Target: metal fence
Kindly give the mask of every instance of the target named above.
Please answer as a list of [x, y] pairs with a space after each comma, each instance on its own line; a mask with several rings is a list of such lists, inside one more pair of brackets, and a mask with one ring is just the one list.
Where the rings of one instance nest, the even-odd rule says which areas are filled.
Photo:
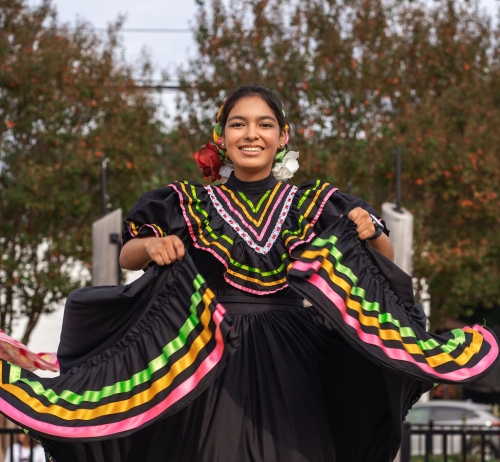
[[[16, 435], [22, 434], [25, 432], [18, 428], [0, 428], [0, 437], [4, 437], [4, 434], [7, 440], [6, 449], [10, 447], [10, 457], [5, 459], [1, 459], [2, 462], [14, 462], [20, 459], [19, 458], [15, 458], [14, 445], [16, 441]], [[30, 450], [29, 457], [26, 462], [34, 462], [34, 449], [36, 442], [30, 437]], [[2, 457], [6, 457], [4, 454]]]
[[457, 426], [435, 426], [432, 421], [425, 425], [411, 425], [405, 421], [403, 428], [403, 435], [400, 456], [401, 462], [409, 462], [416, 459], [426, 462], [435, 461], [439, 455], [439, 461], [446, 462], [466, 462], [475, 461], [480, 462], [500, 460], [500, 427], [468, 426], [461, 425]]

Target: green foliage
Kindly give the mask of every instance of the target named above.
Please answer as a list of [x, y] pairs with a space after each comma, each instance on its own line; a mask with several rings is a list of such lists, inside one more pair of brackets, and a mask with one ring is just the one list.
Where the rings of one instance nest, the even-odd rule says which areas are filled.
[[344, 189], [353, 180], [353, 193], [363, 196], [376, 206], [395, 197], [393, 157], [395, 147], [400, 146], [403, 153], [403, 205], [416, 215], [414, 275], [429, 282], [435, 327], [446, 317], [461, 315], [468, 306], [500, 306], [499, 262], [500, 258], [500, 229], [498, 185], [500, 181], [500, 60], [499, 33], [491, 28], [491, 20], [480, 12], [477, 2], [462, 0], [437, 0], [432, 3], [370, 0], [238, 0], [234, 0], [228, 5], [220, 0], [199, 3], [196, 31], [198, 55], [180, 75], [183, 91], [179, 103], [178, 135], [184, 142], [182, 149], [186, 159], [209, 137], [216, 112], [226, 94], [239, 84], [257, 83], [275, 89], [285, 103], [292, 134], [290, 147], [300, 152], [301, 167], [297, 181], [319, 176]]
[[158, 102], [136, 84], [135, 77], [146, 83], [151, 82], [152, 67], [146, 56], [138, 67], [132, 68], [123, 62], [117, 36], [121, 21], [111, 26], [106, 37], [102, 38], [83, 22], [72, 32], [57, 23], [56, 15], [48, 0], [30, 10], [22, 0], [0, 0], [0, 311], [0, 328], [10, 333], [14, 318], [23, 315], [28, 316], [28, 326], [22, 341], [26, 342], [41, 313], [50, 311], [74, 288], [87, 282], [91, 250], [91, 223], [102, 215], [100, 180], [102, 156], [108, 157], [108, 190], [113, 208], [129, 209], [140, 193], [149, 188], [153, 174], [158, 178], [165, 175], [164, 155], [166, 142], [157, 118]]

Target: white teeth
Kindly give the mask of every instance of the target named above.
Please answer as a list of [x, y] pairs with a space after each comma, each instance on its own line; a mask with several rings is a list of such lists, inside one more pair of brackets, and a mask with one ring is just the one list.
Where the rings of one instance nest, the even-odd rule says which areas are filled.
[[244, 148], [240, 148], [244, 151], [255, 152], [260, 152], [261, 150], [262, 149], [257, 147], [255, 148], [246, 147]]

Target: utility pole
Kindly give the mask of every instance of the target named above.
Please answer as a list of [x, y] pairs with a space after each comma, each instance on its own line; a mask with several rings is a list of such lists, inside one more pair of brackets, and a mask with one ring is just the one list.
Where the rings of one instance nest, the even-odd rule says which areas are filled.
[[390, 233], [389, 238], [394, 248], [395, 257], [394, 262], [398, 266], [404, 271], [411, 276], [412, 272], [413, 238], [413, 214], [402, 207], [401, 202], [402, 191], [401, 184], [401, 173], [402, 163], [400, 146], [395, 150], [396, 190], [396, 203], [385, 202], [382, 206], [382, 217], [386, 223]]
[[120, 285], [121, 281], [121, 269], [119, 263], [119, 255], [121, 247], [122, 209], [117, 209], [109, 213], [110, 203], [107, 188], [107, 166], [109, 159], [104, 156], [101, 162], [101, 187], [102, 209], [103, 217], [95, 221], [92, 225], [92, 243], [93, 259], [92, 272], [93, 276], [92, 281], [92, 285]]

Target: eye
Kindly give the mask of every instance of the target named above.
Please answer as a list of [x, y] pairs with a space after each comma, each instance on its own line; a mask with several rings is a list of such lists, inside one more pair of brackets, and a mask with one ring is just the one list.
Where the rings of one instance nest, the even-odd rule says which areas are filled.
[[230, 127], [242, 127], [243, 125], [243, 123], [239, 122], [235, 122], [231, 124]]
[[264, 122], [266, 123], [262, 123], [261, 126], [265, 128], [272, 128], [273, 126], [273, 124], [272, 123]]

